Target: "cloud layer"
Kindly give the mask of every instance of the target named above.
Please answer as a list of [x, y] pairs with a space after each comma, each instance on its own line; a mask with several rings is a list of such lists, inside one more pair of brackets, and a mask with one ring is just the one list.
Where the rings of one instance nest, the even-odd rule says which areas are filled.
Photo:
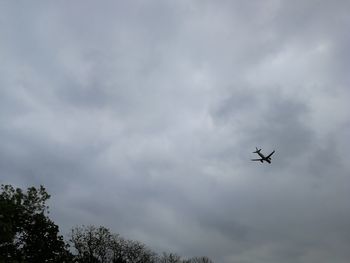
[[[3, 2], [0, 8], [0, 58], [0, 161], [1, 183], [9, 183], [24, 187], [43, 184], [52, 196], [50, 203], [52, 215], [64, 234], [77, 224], [103, 225], [118, 233], [144, 242], [158, 251], [172, 251], [187, 257], [205, 255], [217, 262], [345, 262], [349, 259], [350, 231], [350, 181], [347, 151], [350, 146], [348, 135], [350, 131], [349, 112], [349, 25], [349, 2], [303, 1], [153, 1], [72, 1], [25, 3]], [[255, 146], [261, 147], [265, 153], [276, 150], [271, 166], [250, 161]]]

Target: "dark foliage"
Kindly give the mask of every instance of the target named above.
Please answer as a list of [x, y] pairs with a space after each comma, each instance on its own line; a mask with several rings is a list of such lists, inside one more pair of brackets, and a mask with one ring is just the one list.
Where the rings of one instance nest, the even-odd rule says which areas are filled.
[[93, 263], [97, 262], [102, 263], [149, 263], [156, 262], [156, 254], [149, 249], [143, 244], [139, 242], [125, 239], [115, 234], [110, 233], [109, 229], [101, 226], [97, 228], [93, 226], [84, 226], [80, 227], [77, 227], [72, 230], [71, 237], [72, 246], [76, 249], [76, 258], [78, 262], [85, 263]]
[[38, 189], [34, 187], [28, 188], [25, 192], [19, 188], [15, 188], [10, 185], [1, 185], [0, 200], [0, 263], [39, 263], [43, 262], [52, 263], [165, 263], [213, 263], [208, 257], [198, 257], [187, 259], [182, 259], [179, 255], [172, 253], [165, 253], [158, 255], [141, 242], [126, 239], [116, 234], [112, 234], [109, 229], [103, 227], [87, 226], [75, 227], [72, 231], [70, 237], [70, 242], [75, 251], [74, 255], [70, 252], [68, 244], [64, 242], [63, 238], [59, 233], [59, 228], [48, 216], [48, 207], [45, 202], [51, 197], [42, 185]]
[[48, 209], [46, 202], [50, 197], [43, 186], [38, 189], [33, 187], [29, 188], [24, 192], [19, 188], [15, 188], [9, 185], [2, 185], [0, 196], [0, 262], [23, 262], [27, 263], [52, 262], [66, 262], [70, 261], [71, 257], [62, 236], [60, 236], [58, 226], [51, 221], [47, 215]]

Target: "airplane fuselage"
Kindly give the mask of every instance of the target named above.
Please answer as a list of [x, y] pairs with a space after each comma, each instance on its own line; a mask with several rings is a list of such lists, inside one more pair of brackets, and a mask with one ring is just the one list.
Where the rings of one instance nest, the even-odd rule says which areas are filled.
[[261, 158], [262, 159], [261, 162], [265, 161], [269, 163], [271, 163], [271, 158], [270, 157], [268, 158], [261, 153], [259, 151], [258, 154]]
[[260, 151], [258, 152], [257, 152], [259, 156], [263, 159], [265, 159], [265, 157]]
[[265, 160], [267, 163], [271, 163], [271, 157], [275, 151], [271, 152], [268, 156], [266, 156], [260, 152], [262, 150], [257, 148], [256, 147], [256, 151], [252, 153], [257, 153], [261, 159], [252, 159], [252, 161], [260, 161], [262, 164]]

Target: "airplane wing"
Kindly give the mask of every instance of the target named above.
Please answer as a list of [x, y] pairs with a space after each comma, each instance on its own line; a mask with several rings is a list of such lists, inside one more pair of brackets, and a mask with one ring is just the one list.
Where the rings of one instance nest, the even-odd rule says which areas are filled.
[[251, 161], [261, 161], [263, 159], [251, 159]]
[[274, 154], [275, 150], [269, 154], [266, 158], [268, 158], [272, 156]]

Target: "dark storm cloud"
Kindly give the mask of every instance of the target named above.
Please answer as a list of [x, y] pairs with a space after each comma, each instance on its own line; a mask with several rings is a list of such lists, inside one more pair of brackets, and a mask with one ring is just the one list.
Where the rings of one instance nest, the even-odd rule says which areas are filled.
[[[347, 1], [328, 2], [322, 1], [270, 1], [176, 1], [136, 1], [132, 2], [106, 1], [97, 4], [93, 1], [27, 4], [1, 3], [0, 36], [0, 53], [3, 62], [0, 68], [0, 157], [1, 183], [11, 183], [22, 186], [44, 184], [52, 195], [51, 214], [64, 233], [77, 224], [104, 225], [125, 236], [143, 241], [159, 251], [173, 251], [186, 256], [208, 255], [216, 262], [344, 262], [349, 258], [349, 166], [347, 159], [349, 124], [348, 112], [349, 84], [346, 70], [349, 59], [347, 29], [349, 25]], [[276, 150], [271, 166], [250, 161], [256, 146], [267, 152]]]

